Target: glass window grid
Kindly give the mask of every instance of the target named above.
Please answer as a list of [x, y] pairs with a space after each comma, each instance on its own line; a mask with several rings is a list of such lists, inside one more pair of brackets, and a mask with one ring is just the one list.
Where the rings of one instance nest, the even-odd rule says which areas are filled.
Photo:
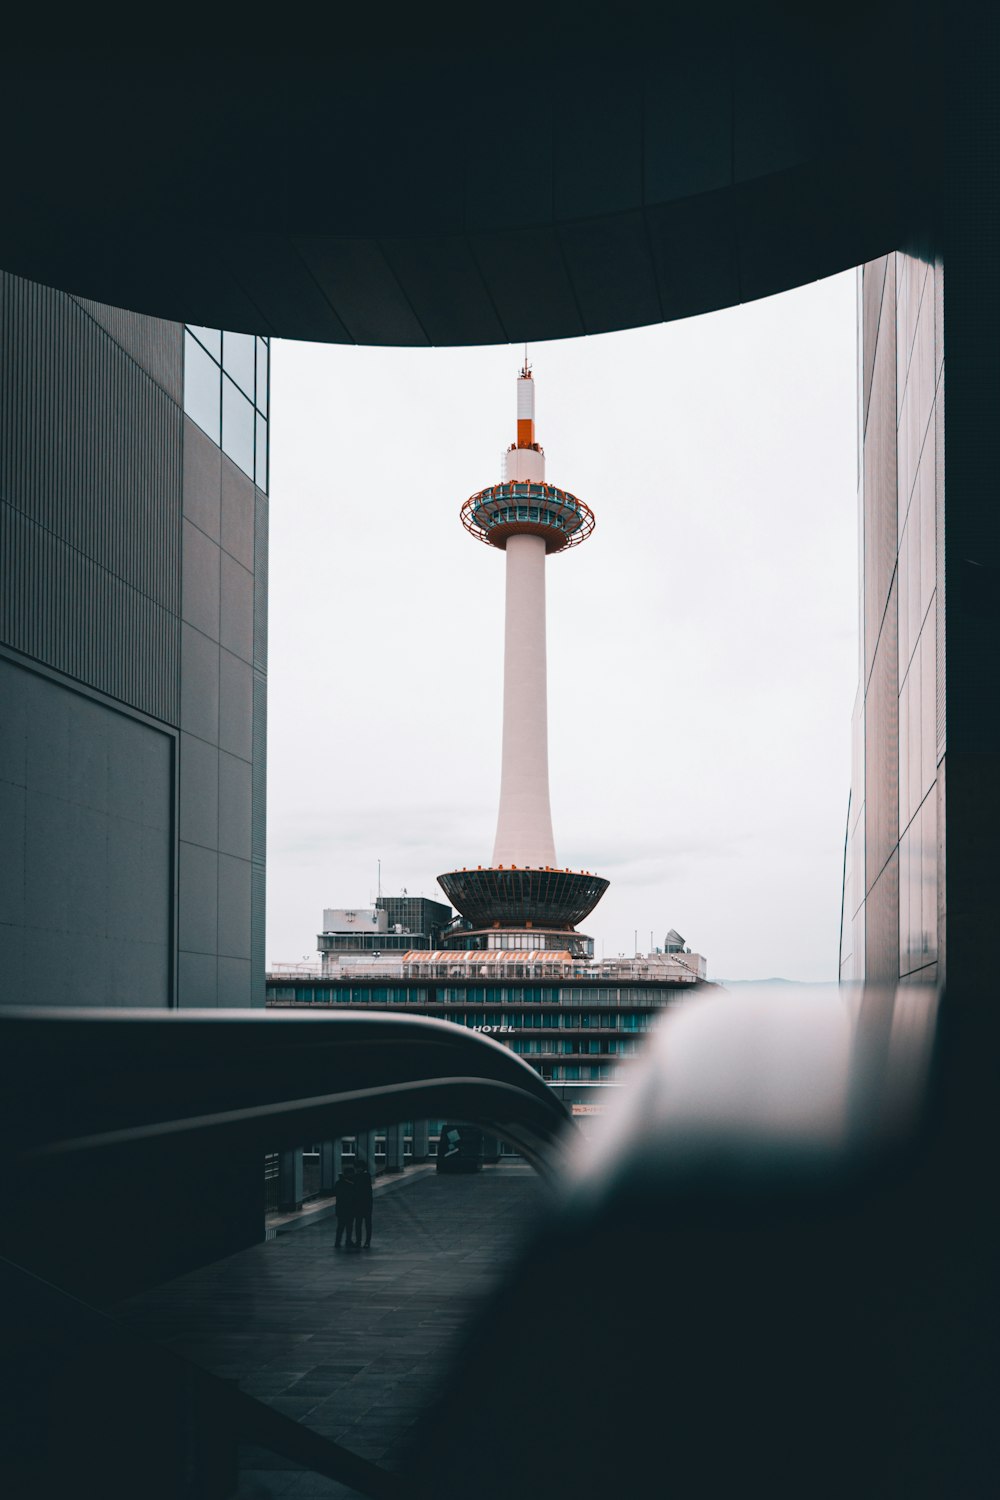
[[[570, 1065], [579, 1069], [579, 1081], [613, 1076], [619, 1059], [634, 1054], [641, 1044], [640, 1035], [654, 1026], [657, 1013], [680, 992], [664, 985], [647, 989], [592, 986], [571, 991], [551, 986], [493, 986], [443, 987], [436, 992], [422, 986], [365, 984], [299, 983], [271, 987], [271, 999], [277, 1003], [380, 1007], [417, 1005], [439, 1015], [442, 1004], [456, 1007], [450, 1019], [465, 1026], [494, 1033], [547, 1080], [556, 1081], [568, 1076], [551, 1059], [564, 1056], [609, 1058], [608, 1063]], [[579, 1008], [597, 1001], [616, 1008], [597, 1011]], [[509, 1001], [519, 1002], [528, 1009], [507, 1009]], [[469, 1008], [477, 1004], [502, 1007], [495, 1010]], [[615, 1002], [623, 1002], [637, 1008], [623, 1011]], [[578, 1033], [570, 1038], [557, 1035], [567, 1031]], [[556, 1009], [542, 1009], [543, 999]], [[537, 1036], [525, 1036], [523, 1032], [538, 1032]]]
[[660, 1009], [673, 1002], [682, 992], [677, 985], [654, 985], [644, 988], [615, 988], [593, 987], [574, 989], [547, 987], [538, 989], [513, 985], [484, 989], [476, 986], [440, 987], [439, 997], [443, 1003], [483, 1003], [484, 999], [488, 1002], [511, 1004], [536, 1003], [557, 1003], [562, 1007], [592, 1006], [596, 1004], [643, 1006]]
[[502, 932], [488, 934], [487, 941], [487, 948], [491, 950], [506, 950], [510, 951], [527, 950], [543, 950], [547, 947], [545, 933], [514, 933]]
[[[269, 339], [185, 325], [185, 361], [184, 410], [265, 494], [268, 489], [269, 444], [267, 423], [269, 407]], [[209, 372], [214, 380], [214, 401], [205, 384]]]
[[255, 405], [256, 367], [256, 336], [224, 331], [222, 337], [222, 366], [224, 370], [249, 399]]
[[[625, 1030], [649, 1029], [657, 1012], [670, 1004], [680, 991], [671, 989], [653, 990], [626, 989], [618, 990], [596, 989], [588, 991], [527, 990], [522, 987], [443, 987], [434, 994], [425, 986], [329, 983], [317, 984], [297, 982], [289, 985], [271, 985], [269, 994], [272, 1001], [342, 1005], [355, 1004], [377, 1006], [404, 1004], [461, 1006], [466, 1014], [453, 1019], [478, 1018], [478, 1024], [501, 1024], [518, 1028]], [[489, 1004], [539, 1005], [537, 1010], [485, 1012], [471, 1011], [468, 1007]], [[616, 1005], [615, 1010], [582, 1010], [584, 1004], [593, 1006], [595, 1002]], [[627, 1011], [617, 1007], [620, 995], [621, 1003], [640, 1008]], [[547, 1011], [541, 1008], [543, 1002], [560, 1008]], [[573, 992], [573, 1002], [557, 998]]]
[[201, 327], [194, 325], [186, 325], [187, 331], [191, 333], [213, 358], [217, 364], [221, 364], [222, 334], [220, 330]]

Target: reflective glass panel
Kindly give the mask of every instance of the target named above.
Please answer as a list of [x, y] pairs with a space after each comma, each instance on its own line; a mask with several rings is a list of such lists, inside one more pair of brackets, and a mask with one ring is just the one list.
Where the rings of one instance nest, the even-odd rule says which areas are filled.
[[256, 342], [256, 406], [266, 417], [268, 413], [268, 374], [269, 352], [267, 343], [259, 337]]
[[254, 455], [255, 443], [253, 407], [227, 376], [223, 378], [222, 421], [222, 449], [252, 480], [254, 476]]
[[268, 454], [267, 421], [257, 412], [256, 417], [256, 454], [255, 481], [258, 488], [266, 492], [268, 487]]
[[222, 365], [224, 369], [251, 400], [254, 401], [256, 339], [251, 335], [227, 332], [224, 333]]
[[190, 331], [209, 353], [211, 353], [217, 362], [221, 362], [222, 335], [219, 330], [192, 325], [187, 325]]
[[185, 339], [184, 396], [184, 410], [217, 445], [220, 440], [220, 390], [221, 372], [219, 368], [194, 338], [186, 331]]

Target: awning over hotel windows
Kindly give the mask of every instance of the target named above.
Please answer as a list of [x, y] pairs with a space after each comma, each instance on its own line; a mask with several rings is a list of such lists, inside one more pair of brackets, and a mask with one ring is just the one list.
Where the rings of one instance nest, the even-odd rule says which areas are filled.
[[512, 963], [539, 965], [560, 965], [572, 963], [574, 957], [567, 951], [519, 950], [410, 950], [402, 955], [401, 962], [468, 965], [476, 966]]

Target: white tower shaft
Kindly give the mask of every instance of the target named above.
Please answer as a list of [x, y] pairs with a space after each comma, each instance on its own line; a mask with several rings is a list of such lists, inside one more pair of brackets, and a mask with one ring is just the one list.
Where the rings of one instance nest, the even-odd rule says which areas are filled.
[[503, 479], [470, 495], [459, 512], [464, 529], [476, 540], [505, 554], [506, 583], [502, 760], [498, 817], [491, 865], [452, 871], [438, 876], [442, 889], [461, 915], [471, 936], [456, 941], [496, 945], [499, 950], [558, 944], [557, 951], [583, 957], [588, 941], [576, 933], [576, 924], [589, 914], [607, 887], [609, 881], [586, 870], [572, 871], [557, 866], [550, 805], [547, 721], [546, 558], [587, 541], [595, 526], [593, 511], [575, 495], [545, 480], [545, 453], [536, 439], [534, 382], [525, 352], [525, 364], [517, 379], [517, 439], [504, 454]]
[[546, 546], [543, 536], [515, 534], [507, 540], [502, 762], [500, 800], [492, 866], [552, 867], [556, 865], [550, 806], [548, 763], [545, 576]]

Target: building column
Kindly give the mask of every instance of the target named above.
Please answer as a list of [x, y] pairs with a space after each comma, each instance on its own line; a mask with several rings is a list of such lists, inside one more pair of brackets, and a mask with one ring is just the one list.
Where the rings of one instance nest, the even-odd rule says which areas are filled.
[[303, 1198], [303, 1152], [301, 1147], [288, 1151], [281, 1151], [279, 1161], [279, 1212], [289, 1212], [301, 1210]]
[[373, 1147], [375, 1131], [355, 1131], [355, 1167], [363, 1163], [368, 1166], [374, 1177]]
[[487, 1163], [498, 1163], [500, 1156], [500, 1143], [497, 1138], [484, 1132], [482, 1137], [483, 1145], [483, 1161]]
[[413, 1143], [412, 1160], [414, 1164], [426, 1161], [429, 1155], [429, 1136], [428, 1121], [413, 1121]]
[[340, 1140], [323, 1142], [320, 1146], [320, 1175], [319, 1190], [321, 1194], [329, 1194], [333, 1192], [335, 1183], [341, 1172], [342, 1164], [342, 1146]]
[[394, 1124], [386, 1127], [386, 1172], [401, 1172], [404, 1167], [403, 1124]]

